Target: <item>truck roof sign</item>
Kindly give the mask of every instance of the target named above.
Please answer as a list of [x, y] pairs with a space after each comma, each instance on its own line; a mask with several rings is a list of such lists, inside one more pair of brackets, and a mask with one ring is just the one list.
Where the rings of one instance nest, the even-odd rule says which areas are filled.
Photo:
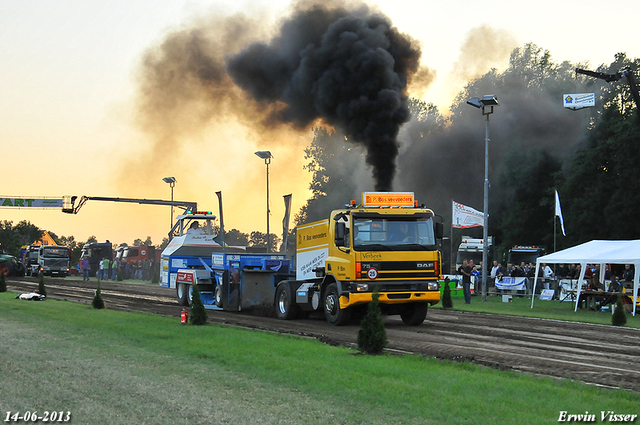
[[385, 206], [390, 207], [414, 207], [414, 192], [363, 192], [363, 196], [362, 203], [364, 207], [381, 207]]

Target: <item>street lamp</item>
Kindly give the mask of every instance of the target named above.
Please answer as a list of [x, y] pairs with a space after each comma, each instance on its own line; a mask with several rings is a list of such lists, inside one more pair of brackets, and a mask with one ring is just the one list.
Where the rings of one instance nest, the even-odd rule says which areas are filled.
[[[164, 182], [169, 184], [171, 189], [171, 200], [173, 203], [174, 198], [173, 194], [173, 190], [176, 182], [176, 179], [173, 177], [167, 177], [163, 178]], [[170, 230], [173, 226], [173, 218], [174, 208], [172, 204], [171, 209], [171, 215]]]
[[271, 249], [270, 250], [269, 218], [270, 214], [269, 203], [269, 165], [271, 161], [272, 156], [270, 151], [259, 151], [255, 152], [255, 156], [256, 155], [265, 161], [266, 169], [266, 188], [267, 210], [267, 236], [266, 234], [267, 242], [267, 253], [270, 253]]
[[468, 100], [466, 103], [482, 110], [482, 115], [486, 116], [485, 137], [485, 164], [484, 187], [484, 204], [483, 241], [482, 294], [482, 301], [486, 301], [487, 293], [487, 276], [489, 268], [488, 259], [488, 191], [489, 187], [488, 170], [488, 160], [489, 152], [488, 148], [489, 142], [489, 115], [493, 113], [493, 107], [499, 105], [496, 95], [485, 95], [481, 98], [475, 97]]

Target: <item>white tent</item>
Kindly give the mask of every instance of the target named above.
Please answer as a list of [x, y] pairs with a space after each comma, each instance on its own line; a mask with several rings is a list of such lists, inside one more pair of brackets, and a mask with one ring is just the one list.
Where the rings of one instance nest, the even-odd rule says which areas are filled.
[[[540, 264], [545, 263], [581, 264], [581, 272], [578, 282], [583, 282], [587, 264], [600, 264], [600, 282], [604, 282], [605, 264], [633, 264], [635, 268], [634, 273], [633, 306], [634, 304], [633, 314], [635, 317], [636, 309], [638, 288], [639, 284], [640, 260], [640, 240], [595, 240], [548, 255], [542, 256], [537, 259], [536, 270], [533, 292], [535, 294], [536, 285], [540, 268]], [[582, 285], [578, 283], [577, 294], [576, 311], [578, 304]], [[531, 307], [533, 307], [535, 296], [533, 296]]]

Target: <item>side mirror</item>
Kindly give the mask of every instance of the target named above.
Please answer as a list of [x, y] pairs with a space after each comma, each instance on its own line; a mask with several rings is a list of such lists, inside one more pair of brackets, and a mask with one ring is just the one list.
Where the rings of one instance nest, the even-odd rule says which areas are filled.
[[336, 246], [345, 246], [345, 245], [346, 223], [342, 222], [337, 222], [335, 225], [335, 242]]
[[435, 222], [434, 224], [435, 230], [435, 235], [437, 239], [442, 239], [444, 231], [443, 230], [443, 223], [439, 222]]

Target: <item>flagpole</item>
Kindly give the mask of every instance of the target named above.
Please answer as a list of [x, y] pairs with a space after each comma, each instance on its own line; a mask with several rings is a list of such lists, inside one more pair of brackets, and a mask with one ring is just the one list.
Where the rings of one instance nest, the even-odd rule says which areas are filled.
[[557, 230], [557, 223], [555, 219], [556, 215], [554, 213], [554, 220], [553, 218], [554, 224], [554, 231], [553, 229], [554, 235], [554, 254], [557, 250], [556, 246]]
[[453, 266], [452, 268], [453, 262], [453, 238], [454, 218], [454, 202], [452, 198], [451, 202], [452, 208], [452, 215], [451, 219], [452, 223], [451, 222], [450, 243], [450, 262], [449, 266], [448, 275], [452, 273]]

